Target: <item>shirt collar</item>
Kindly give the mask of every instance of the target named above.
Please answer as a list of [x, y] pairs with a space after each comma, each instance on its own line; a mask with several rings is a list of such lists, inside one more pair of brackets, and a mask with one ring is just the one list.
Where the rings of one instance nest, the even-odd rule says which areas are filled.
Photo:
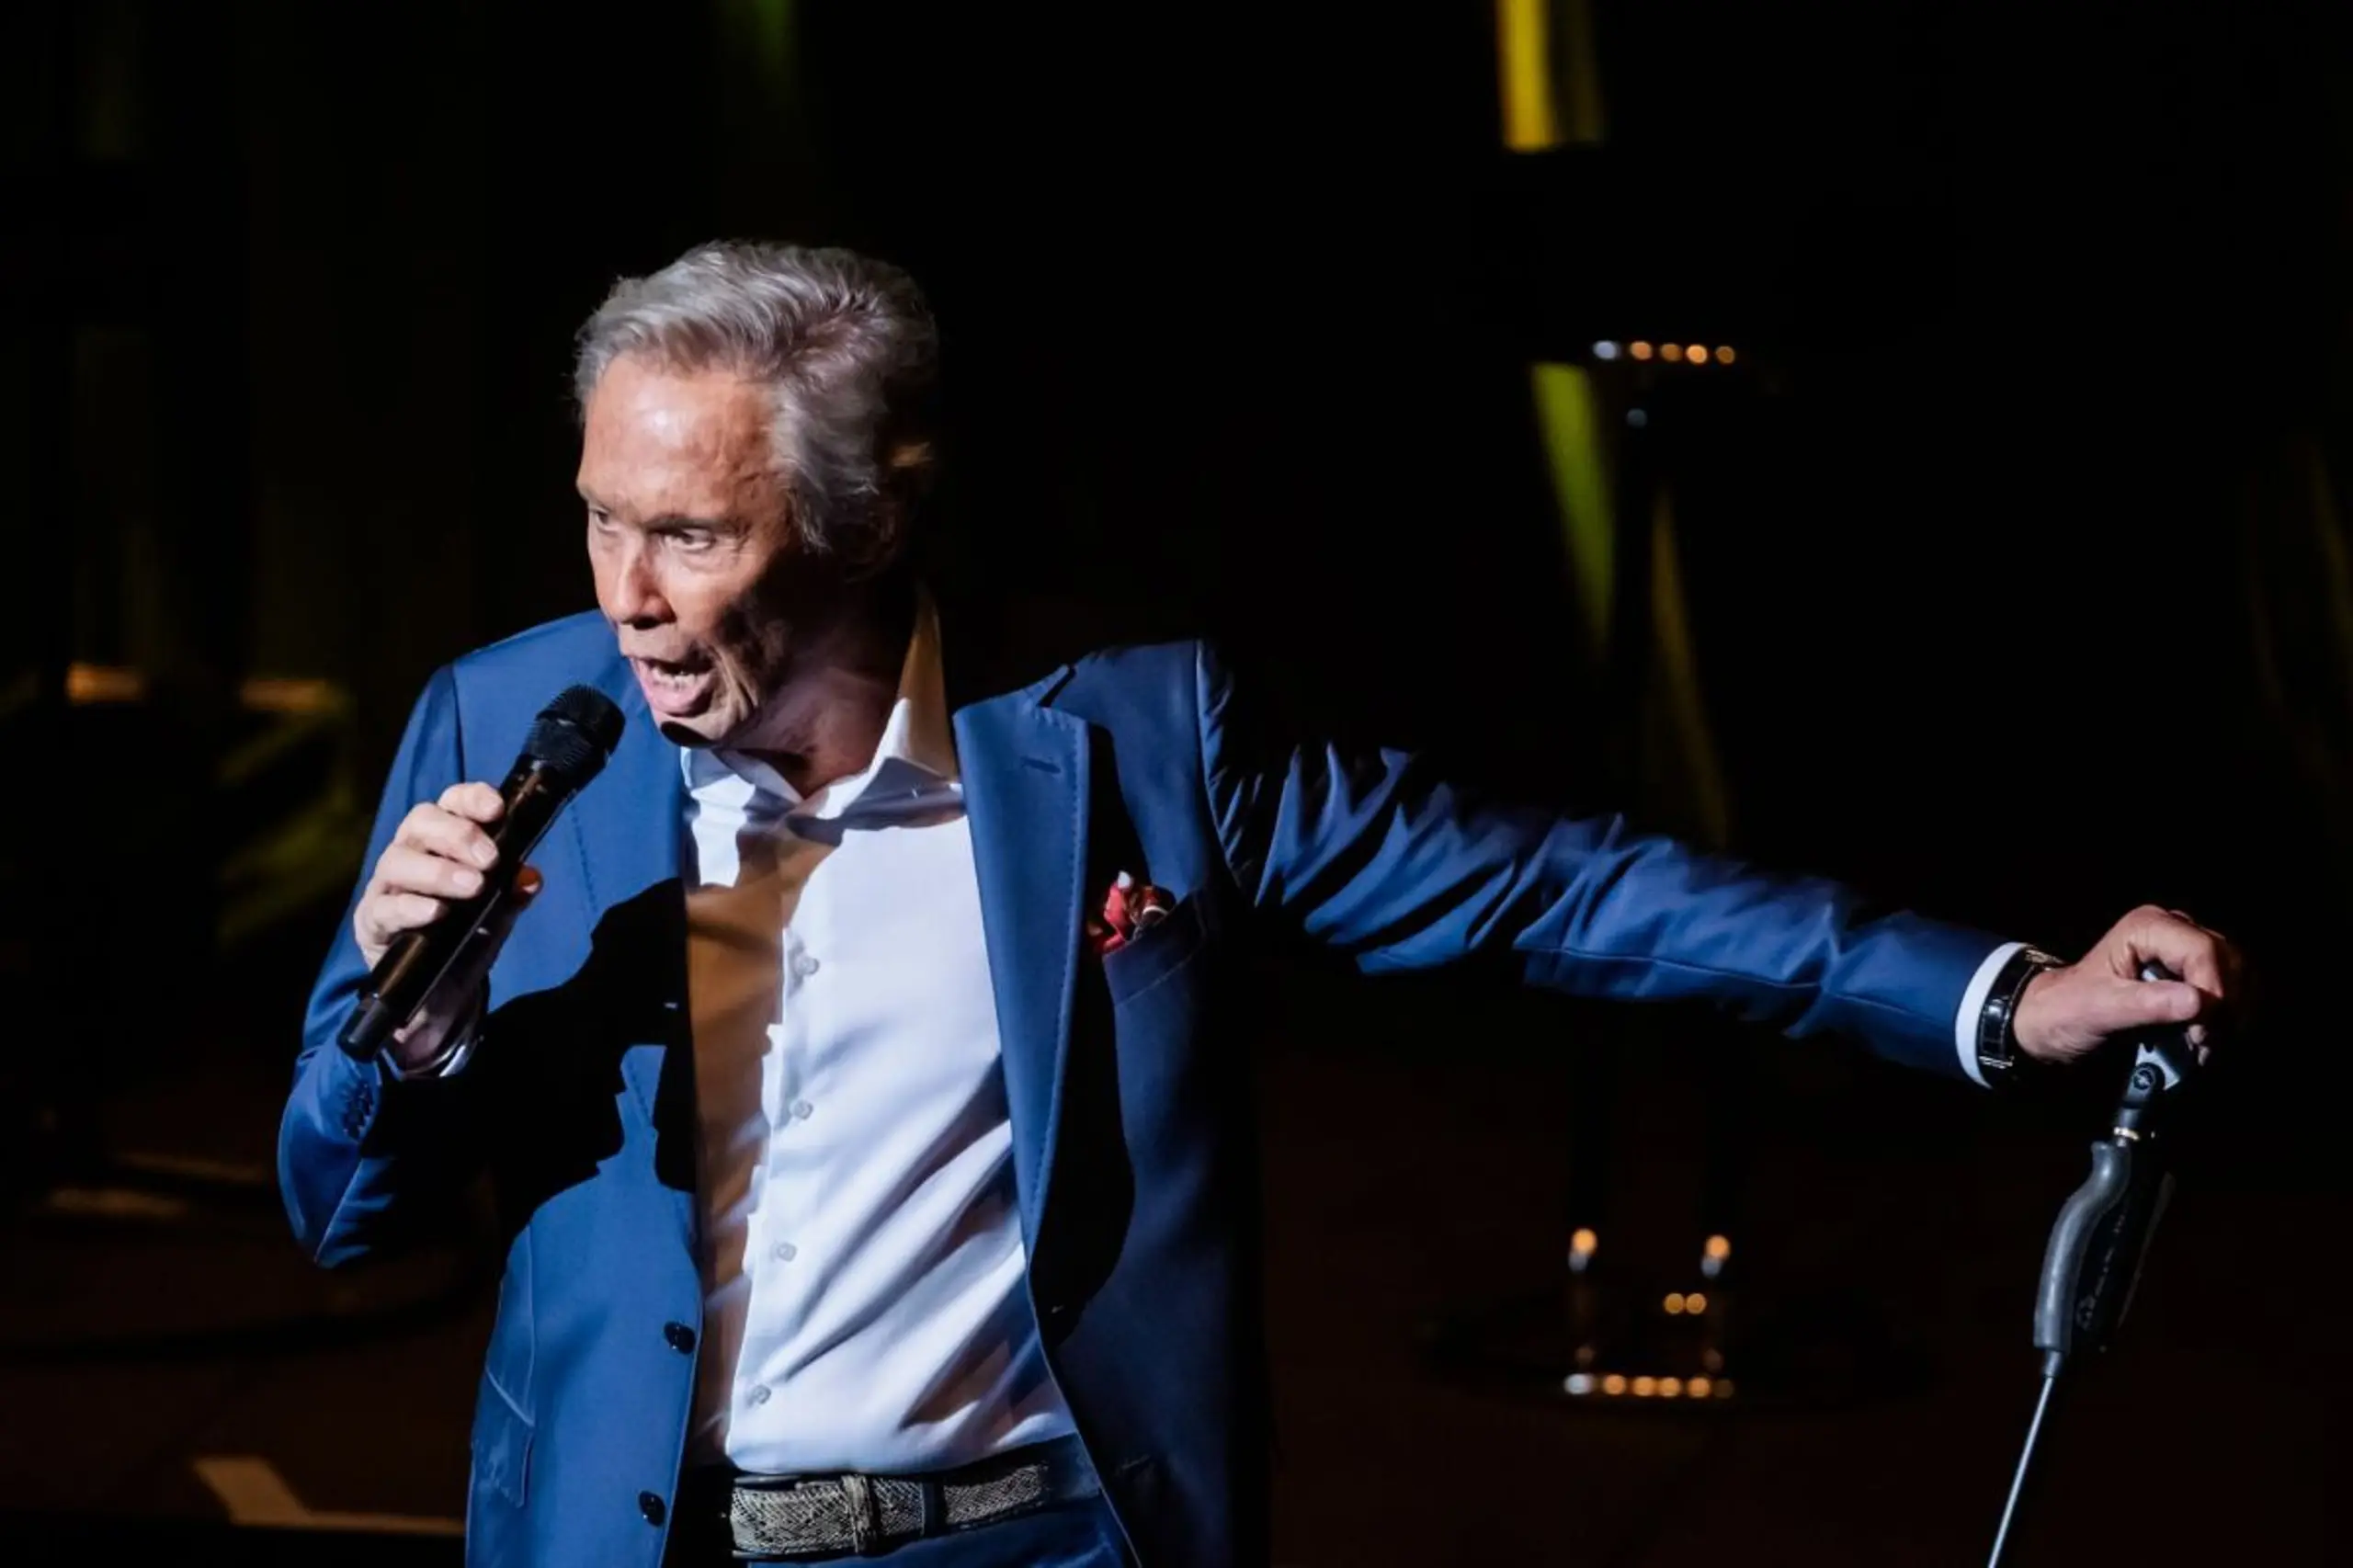
[[747, 754], [714, 747], [681, 747], [682, 768], [688, 792], [700, 796], [733, 781], [782, 801], [790, 814], [825, 819], [840, 816], [862, 801], [903, 799], [958, 788], [961, 778], [947, 705], [936, 607], [927, 593], [919, 593], [915, 620], [895, 698], [872, 759], [859, 773], [831, 782], [805, 800], [771, 766]]

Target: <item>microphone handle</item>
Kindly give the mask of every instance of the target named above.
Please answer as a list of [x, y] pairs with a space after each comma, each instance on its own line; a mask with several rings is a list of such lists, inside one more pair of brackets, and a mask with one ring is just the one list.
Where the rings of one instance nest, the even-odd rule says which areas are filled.
[[499, 854], [481, 890], [470, 898], [451, 902], [438, 920], [396, 937], [370, 973], [337, 1043], [356, 1060], [371, 1061], [418, 1010], [511, 896], [515, 876], [571, 795], [557, 774], [535, 760], [520, 759], [500, 790], [506, 807], [498, 820], [484, 829]]

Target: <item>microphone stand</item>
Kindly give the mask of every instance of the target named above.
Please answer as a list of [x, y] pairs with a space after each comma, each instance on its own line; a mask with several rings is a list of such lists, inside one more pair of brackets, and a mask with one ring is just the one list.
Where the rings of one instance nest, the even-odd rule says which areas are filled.
[[[2002, 1568], [2055, 1390], [2082, 1355], [2106, 1350], [2131, 1302], [2151, 1236], [2173, 1193], [2174, 1176], [2168, 1162], [2187, 1091], [2196, 1074], [2195, 1056], [2182, 1029], [2154, 1031], [2141, 1041], [2110, 1130], [2091, 1145], [2091, 1173], [2062, 1208], [2051, 1233], [2038, 1291], [2034, 1342], [2042, 1354], [2042, 1385], [1988, 1562], [1988, 1568]], [[2154, 961], [2141, 970], [2143, 982], [2176, 978]]]

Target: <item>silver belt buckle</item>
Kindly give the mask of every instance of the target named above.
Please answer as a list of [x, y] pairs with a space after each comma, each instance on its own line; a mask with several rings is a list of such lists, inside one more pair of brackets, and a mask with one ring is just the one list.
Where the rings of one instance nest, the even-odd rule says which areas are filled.
[[912, 1480], [850, 1473], [832, 1477], [792, 1480], [738, 1478], [731, 1489], [728, 1513], [729, 1531], [734, 1555], [740, 1560], [870, 1551], [876, 1547], [920, 1538], [924, 1529], [922, 1487]]

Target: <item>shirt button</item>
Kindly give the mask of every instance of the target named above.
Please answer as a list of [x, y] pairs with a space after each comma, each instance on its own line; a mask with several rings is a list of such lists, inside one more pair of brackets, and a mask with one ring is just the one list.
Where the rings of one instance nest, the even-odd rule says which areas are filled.
[[820, 967], [819, 960], [813, 956], [804, 953], [795, 957], [793, 963], [794, 973], [801, 978], [806, 979], [817, 972]]
[[665, 1325], [663, 1333], [665, 1339], [671, 1348], [682, 1354], [691, 1353], [696, 1342], [696, 1336], [692, 1329], [681, 1323], [673, 1322]]
[[771, 1398], [771, 1389], [766, 1385], [756, 1385], [746, 1395], [747, 1403], [756, 1405], [763, 1405]]
[[666, 1508], [663, 1499], [657, 1494], [649, 1491], [639, 1494], [638, 1505], [642, 1517], [648, 1524], [659, 1527], [666, 1517]]
[[796, 1119], [806, 1119], [813, 1114], [813, 1107], [805, 1100], [796, 1100], [790, 1106], [790, 1115]]
[[797, 1256], [797, 1249], [794, 1244], [788, 1242], [778, 1242], [772, 1249], [772, 1256], [779, 1261], [788, 1262], [792, 1261]]

